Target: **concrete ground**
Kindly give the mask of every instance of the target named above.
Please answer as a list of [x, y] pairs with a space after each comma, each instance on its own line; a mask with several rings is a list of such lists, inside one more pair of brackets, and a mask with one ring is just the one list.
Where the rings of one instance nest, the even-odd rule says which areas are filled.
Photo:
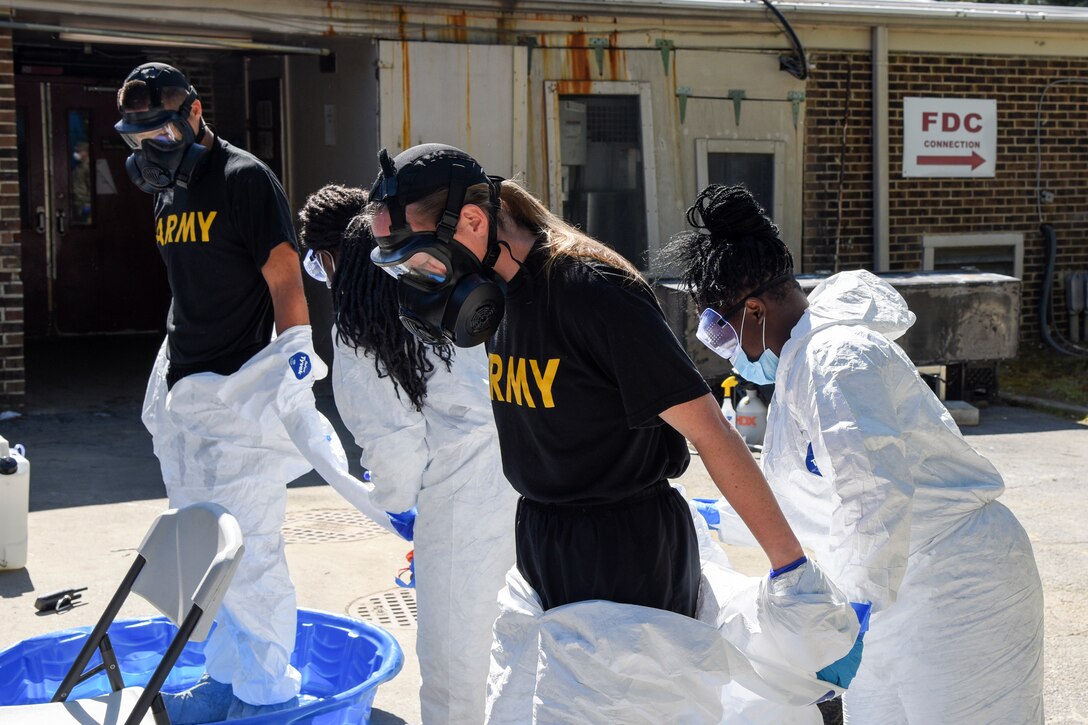
[[[139, 423], [139, 400], [155, 341], [118, 339], [99, 349], [94, 342], [72, 354], [70, 348], [37, 348], [38, 365], [29, 365], [29, 408], [23, 417], [0, 421], [0, 435], [25, 445], [32, 465], [28, 564], [25, 569], [0, 572], [0, 649], [32, 635], [94, 623], [124, 573], [148, 524], [167, 504], [149, 437]], [[1032, 538], [1046, 593], [1046, 690], [1048, 723], [1088, 723], [1088, 582], [1088, 549], [1083, 527], [1088, 491], [1082, 484], [1088, 465], [1088, 429], [1063, 419], [1025, 409], [995, 406], [982, 410], [980, 426], [964, 429], [970, 441], [1004, 473], [1009, 488], [1001, 499], [1017, 514]], [[300, 605], [359, 617], [388, 628], [406, 651], [403, 672], [378, 689], [373, 723], [418, 723], [418, 665], [415, 659], [414, 598], [392, 581], [411, 545], [370, 525], [312, 473], [291, 485], [285, 538]], [[32, 601], [43, 592], [87, 585], [79, 606], [62, 614], [37, 615]], [[690, 496], [718, 496], [697, 456], [681, 481]], [[726, 546], [737, 568], [756, 575], [766, 571], [767, 562], [759, 550]], [[133, 596], [120, 616], [149, 614], [149, 607]], [[329, 398], [319, 401], [331, 418], [336, 415]]]

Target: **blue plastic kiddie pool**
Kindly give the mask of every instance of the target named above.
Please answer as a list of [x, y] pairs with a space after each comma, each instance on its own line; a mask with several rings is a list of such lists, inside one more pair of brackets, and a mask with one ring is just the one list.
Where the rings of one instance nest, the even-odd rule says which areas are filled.
[[[371, 708], [378, 686], [394, 677], [403, 665], [403, 653], [397, 642], [386, 630], [360, 621], [316, 610], [298, 609], [296, 645], [291, 660], [302, 676], [300, 707], [230, 722], [241, 724], [284, 725], [288, 723], [326, 725], [369, 722]], [[75, 659], [91, 628], [86, 626], [33, 637], [0, 651], [0, 706], [48, 702]], [[108, 632], [126, 685], [145, 685], [177, 629], [163, 616], [114, 621]], [[162, 688], [162, 692], [178, 692], [194, 685], [204, 672], [203, 642], [188, 643]], [[100, 695], [111, 690], [104, 672], [75, 687], [69, 700]], [[96, 653], [90, 667], [102, 662]]]

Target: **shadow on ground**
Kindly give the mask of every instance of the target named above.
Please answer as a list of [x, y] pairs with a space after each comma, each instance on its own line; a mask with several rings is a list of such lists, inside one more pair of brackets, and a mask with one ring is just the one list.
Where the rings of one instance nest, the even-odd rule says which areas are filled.
[[1037, 410], [1001, 405], [980, 408], [980, 422], [978, 426], [961, 426], [961, 431], [965, 436], [980, 435], [995, 435], [1072, 430], [1086, 430], [1085, 426], [1073, 420], [1054, 415], [1041, 415]]
[[394, 714], [376, 708], [371, 710], [371, 715], [369, 721], [372, 725], [407, 725], [408, 721]]

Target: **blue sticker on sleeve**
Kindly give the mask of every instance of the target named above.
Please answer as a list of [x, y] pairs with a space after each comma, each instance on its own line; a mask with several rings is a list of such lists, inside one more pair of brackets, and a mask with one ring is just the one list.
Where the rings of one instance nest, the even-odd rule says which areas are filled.
[[292, 356], [289, 360], [289, 364], [296, 378], [300, 380], [304, 378], [311, 371], [311, 364], [310, 359], [306, 353], [300, 352]]
[[807, 469], [814, 475], [823, 477], [815, 461], [813, 448], [811, 443], [809, 443], [805, 461]]

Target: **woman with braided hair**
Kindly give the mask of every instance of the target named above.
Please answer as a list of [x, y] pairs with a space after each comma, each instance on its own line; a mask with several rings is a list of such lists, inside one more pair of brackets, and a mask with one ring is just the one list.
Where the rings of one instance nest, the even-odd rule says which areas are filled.
[[497, 595], [514, 560], [513, 526], [516, 495], [503, 475], [486, 382], [488, 365], [481, 349], [454, 351], [451, 345], [428, 345], [417, 340], [397, 319], [396, 281], [368, 261], [374, 241], [364, 220], [357, 216], [366, 204], [366, 191], [330, 184], [311, 196], [300, 213], [302, 245], [308, 249], [306, 269], [332, 287], [335, 313], [333, 387], [338, 410], [363, 452], [362, 462], [372, 473], [374, 503], [390, 513], [418, 509], [414, 532], [414, 557], [418, 626], [416, 650], [421, 672], [421, 710], [423, 723], [482, 723], [493, 624], [498, 612]]
[[[949, 414], [895, 342], [916, 320], [893, 287], [867, 271], [842, 272], [825, 280], [806, 298], [793, 276], [793, 261], [775, 226], [744, 187], [711, 185], [702, 192], [687, 214], [693, 230], [674, 238], [665, 254], [702, 310], [698, 337], [752, 382], [775, 384], [761, 464], [790, 523], [852, 602], [872, 602], [872, 617], [861, 666], [843, 701], [847, 720], [854, 723], [1043, 723], [1043, 622], [1041, 585], [1028, 537], [1012, 513], [996, 500], [1004, 488], [1000, 474], [964, 440]], [[744, 537], [723, 527], [724, 537], [735, 542]]]

